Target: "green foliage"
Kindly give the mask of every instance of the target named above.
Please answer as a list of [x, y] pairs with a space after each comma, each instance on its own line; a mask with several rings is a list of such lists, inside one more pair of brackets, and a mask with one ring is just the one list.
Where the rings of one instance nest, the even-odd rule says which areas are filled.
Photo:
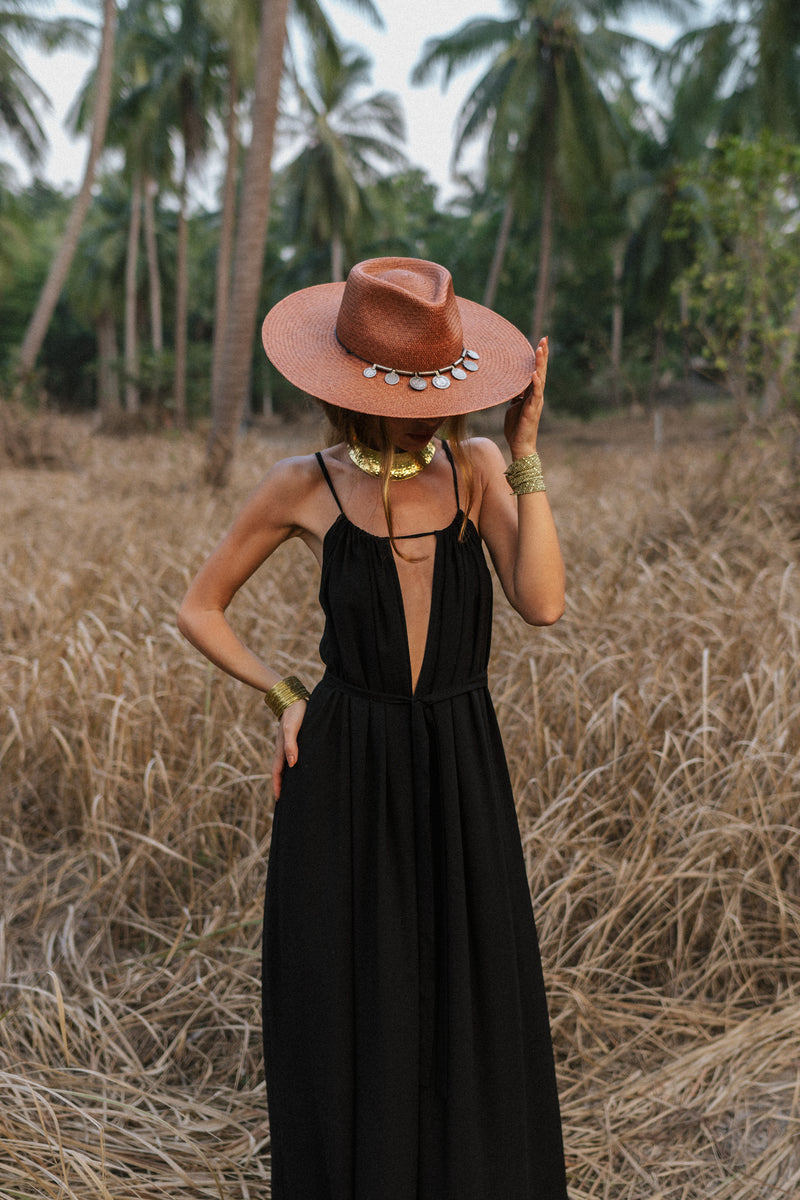
[[[70, 207], [70, 200], [57, 190], [37, 181], [18, 195], [0, 189], [0, 358], [0, 370], [8, 373], [41, 289], [52, 257], [56, 251]], [[57, 397], [68, 406], [91, 397], [91, 387], [86, 372], [95, 352], [90, 328], [63, 297], [54, 314], [40, 358], [38, 378], [45, 395]]]
[[553, 388], [549, 388], [548, 404], [552, 408], [584, 417], [607, 405], [609, 395], [613, 390], [610, 379], [610, 350], [614, 294], [612, 248], [622, 232], [619, 209], [603, 189], [589, 189], [585, 198], [593, 213], [593, 219], [565, 228], [562, 235], [561, 269], [553, 307], [553, 359], [557, 366], [552, 375]]
[[64, 411], [76, 411], [92, 407], [95, 399], [94, 378], [97, 347], [93, 330], [68, 303], [62, 295], [57, 305], [39, 356], [39, 364], [47, 394], [57, 399], [58, 407]]
[[726, 379], [734, 395], [743, 403], [779, 384], [784, 388], [796, 354], [800, 306], [800, 147], [765, 131], [756, 142], [733, 137], [723, 139], [708, 160], [698, 160], [682, 173], [685, 198], [673, 212], [672, 237], [693, 241], [694, 259], [677, 284], [687, 298], [690, 321], [702, 337], [702, 354], [711, 368]]
[[99, 186], [84, 223], [74, 264], [67, 282], [66, 293], [72, 305], [87, 321], [94, 321], [103, 309], [108, 308], [121, 320], [124, 304], [125, 261], [131, 210], [130, 189], [123, 177], [116, 173], [106, 172], [98, 178]]
[[676, 116], [688, 118], [688, 125], [696, 124], [699, 115], [708, 129], [710, 121], [717, 132], [754, 138], [765, 128], [795, 141], [800, 131], [800, 73], [797, 68], [800, 45], [800, 7], [795, 0], [741, 0], [721, 6], [717, 19], [685, 33], [676, 42], [672, 50], [674, 67], [679, 71], [680, 85], [676, 99]]
[[[692, 338], [706, 337], [709, 356], [736, 386], [789, 388], [795, 317], [793, 279], [797, 265], [790, 192], [782, 197], [769, 182], [795, 168], [737, 162], [736, 191], [723, 202], [729, 163], [717, 152], [718, 179], [679, 170], [722, 126], [755, 129], [772, 115], [782, 128], [800, 112], [791, 97], [800, 94], [794, 61], [800, 29], [793, 0], [754, 0], [726, 7], [725, 17], [679, 39], [658, 115], [637, 102], [632, 81], [633, 68], [657, 64], [657, 54], [621, 28], [633, 0], [508, 0], [500, 17], [477, 17], [424, 45], [415, 76], [447, 82], [462, 69], [483, 65], [455, 128], [455, 155], [469, 144], [482, 147], [481, 165], [446, 204], [432, 182], [402, 156], [402, 114], [396, 97], [372, 89], [368, 55], [342, 44], [317, 0], [293, 0], [292, 36], [307, 47], [287, 60], [284, 117], [296, 151], [275, 179], [259, 313], [290, 291], [323, 281], [362, 258], [393, 253], [430, 258], [450, 266], [459, 295], [488, 303], [526, 332], [540, 323], [551, 336], [554, 363], [547, 403], [584, 414], [613, 400], [642, 400], [654, 376], [676, 366], [690, 343], [678, 321], [677, 276], [691, 297]], [[134, 300], [140, 352], [137, 370], [144, 404], [168, 417], [175, 346], [177, 203], [183, 166], [200, 161], [211, 136], [219, 139], [228, 104], [228, 70], [237, 80], [235, 107], [246, 130], [257, 16], [254, 6], [130, 0], [120, 4], [115, 104], [105, 163], [77, 255], [40, 362], [43, 392], [65, 406], [94, 403], [94, 326], [113, 317], [120, 358], [124, 349], [125, 267], [134, 175], [156, 185], [157, 277], [161, 282], [164, 335], [162, 355], [152, 354], [148, 269], [141, 255]], [[68, 212], [69, 199], [40, 186], [16, 195], [0, 174], [0, 371], [9, 369]], [[220, 214], [197, 205], [189, 221], [189, 410], [201, 418], [208, 410], [207, 366], [214, 324]], [[270, 371], [253, 324], [251, 406], [292, 414], [301, 402], [294, 390]], [[747, 226], [732, 239], [714, 224], [726, 206]], [[682, 20], [692, 8], [688, 0], [660, 0], [657, 6], [669, 19]], [[623, 308], [625, 341], [620, 361], [611, 323]], [[376, 20], [373, 0], [349, 0], [351, 6]], [[682, 203], [670, 241], [663, 237], [676, 201]], [[486, 291], [495, 257], [500, 265], [492, 297]], [[504, 247], [506, 208], [514, 220]]]

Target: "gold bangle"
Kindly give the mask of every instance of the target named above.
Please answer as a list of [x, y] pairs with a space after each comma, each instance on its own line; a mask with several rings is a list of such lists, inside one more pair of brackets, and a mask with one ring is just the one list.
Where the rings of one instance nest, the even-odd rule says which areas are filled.
[[308, 700], [310, 694], [301, 681], [295, 676], [289, 676], [276, 683], [264, 696], [264, 702], [279, 720], [287, 707], [298, 700]]
[[519, 495], [546, 491], [539, 454], [535, 452], [529, 455], [513, 461], [505, 472], [505, 476], [514, 494]]

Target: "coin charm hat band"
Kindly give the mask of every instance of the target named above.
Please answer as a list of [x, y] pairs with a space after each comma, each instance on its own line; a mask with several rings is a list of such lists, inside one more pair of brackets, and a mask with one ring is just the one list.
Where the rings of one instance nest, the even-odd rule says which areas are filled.
[[450, 272], [442, 266], [425, 260], [404, 258], [371, 259], [353, 267], [345, 283], [316, 285], [291, 294], [271, 309], [262, 326], [262, 337], [266, 353], [278, 370], [291, 382], [310, 395], [353, 411], [396, 417], [444, 417], [489, 407], [517, 396], [529, 385], [534, 366], [534, 352], [528, 340], [515, 326], [483, 305], [455, 296]]
[[480, 355], [475, 350], [464, 350], [461, 356], [453, 363], [432, 371], [404, 370], [373, 363], [364, 368], [362, 373], [365, 378], [376, 378], [379, 372], [384, 372], [384, 383], [392, 386], [398, 384], [402, 376], [408, 377], [408, 386], [417, 391], [424, 391], [427, 387], [427, 376], [432, 376], [432, 385], [440, 390], [450, 387], [451, 379], [447, 376], [448, 371], [454, 380], [466, 380], [468, 371], [473, 372], [478, 370]]

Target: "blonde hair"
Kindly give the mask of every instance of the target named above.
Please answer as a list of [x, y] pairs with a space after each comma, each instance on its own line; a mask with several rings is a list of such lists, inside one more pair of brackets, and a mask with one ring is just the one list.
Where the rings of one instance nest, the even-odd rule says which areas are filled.
[[[383, 506], [392, 548], [400, 557], [406, 557], [396, 544], [389, 488], [395, 453], [384, 417], [361, 413], [336, 406], [324, 401], [319, 401], [330, 426], [328, 445], [352, 442], [353, 436], [381, 453], [380, 477]], [[474, 474], [467, 444], [466, 419], [465, 415], [457, 415], [446, 419], [441, 432], [451, 450], [463, 491], [461, 507], [463, 515], [458, 539], [463, 541], [474, 497]]]

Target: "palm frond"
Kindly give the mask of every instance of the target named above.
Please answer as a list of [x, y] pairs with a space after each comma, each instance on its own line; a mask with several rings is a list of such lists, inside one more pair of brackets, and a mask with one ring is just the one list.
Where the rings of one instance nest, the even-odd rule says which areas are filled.
[[17, 146], [26, 161], [32, 165], [40, 162], [47, 143], [47, 138], [34, 106], [38, 105], [45, 109], [51, 105], [46, 94], [32, 78], [8, 46], [0, 38], [0, 78], [3, 82], [0, 88], [0, 126], [4, 127]]
[[416, 85], [427, 84], [441, 69], [442, 75], [442, 86], [446, 87], [457, 72], [472, 65], [494, 51], [501, 50], [512, 39], [517, 24], [513, 21], [482, 17], [470, 20], [451, 34], [426, 40], [423, 46], [420, 58], [411, 72], [411, 82]]
[[454, 154], [458, 154], [473, 140], [498, 123], [497, 118], [506, 103], [506, 98], [514, 94], [512, 85], [517, 65], [514, 58], [510, 55], [499, 57], [478, 81], [467, 96], [458, 114], [455, 131]]
[[96, 31], [91, 22], [80, 18], [68, 17], [60, 17], [50, 18], [33, 15], [22, 10], [14, 11], [5, 3], [0, 14], [0, 33], [16, 42], [33, 46], [46, 53], [61, 49], [85, 50], [92, 45], [93, 37]]
[[340, 0], [341, 3], [345, 3], [352, 9], [372, 22], [375, 27], [381, 29], [385, 28], [385, 23], [379, 10], [373, 2], [373, 0]]

